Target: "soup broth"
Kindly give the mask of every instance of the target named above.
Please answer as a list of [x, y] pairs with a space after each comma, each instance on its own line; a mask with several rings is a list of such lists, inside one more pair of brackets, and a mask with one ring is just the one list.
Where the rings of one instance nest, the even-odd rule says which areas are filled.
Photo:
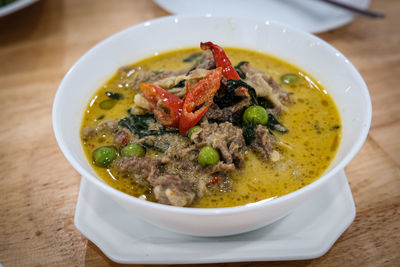
[[[279, 197], [297, 190], [311, 183], [320, 177], [328, 167], [335, 156], [341, 137], [341, 122], [336, 106], [326, 90], [305, 72], [279, 59], [260, 53], [243, 49], [231, 48], [224, 48], [234, 66], [244, 60], [251, 63], [252, 67], [266, 74], [277, 82], [281, 89], [289, 93], [291, 102], [286, 105], [287, 110], [280, 112], [279, 121], [287, 129], [286, 133], [271, 131], [272, 135], [276, 138], [276, 149], [279, 160], [266, 160], [251, 149], [247, 149], [243, 152], [245, 160], [244, 167], [234, 170], [230, 175], [232, 185], [226, 190], [211, 190], [201, 196], [197, 196], [190, 207], [203, 208], [231, 207], [273, 198]], [[94, 127], [101, 122], [112, 120], [120, 120], [127, 116], [127, 111], [132, 107], [133, 99], [141, 90], [131, 89], [135, 79], [129, 79], [129, 75], [135, 75], [126, 71], [118, 71], [115, 75], [96, 91], [85, 111], [82, 122], [82, 130], [86, 127]], [[94, 169], [102, 180], [109, 185], [127, 194], [152, 201], [156, 201], [151, 186], [138, 180], [134, 177], [127, 177], [109, 167], [104, 168], [93, 164]], [[150, 57], [134, 64], [131, 71], [144, 70], [150, 70], [156, 72], [162, 70], [180, 70], [191, 66], [194, 62], [185, 62], [188, 57], [201, 51], [195, 48], [190, 48], [165, 53]], [[106, 133], [95, 138], [82, 140], [83, 148], [89, 161], [93, 163], [93, 152], [95, 148], [106, 145], [111, 145], [113, 136]], [[295, 84], [286, 84], [281, 77], [287, 73], [296, 75], [298, 79]], [[163, 153], [148, 148], [145, 156], [153, 159], [159, 157]], [[118, 99], [110, 99], [106, 92], [118, 93], [122, 96]], [[100, 104], [110, 100], [110, 109], [102, 109]]]

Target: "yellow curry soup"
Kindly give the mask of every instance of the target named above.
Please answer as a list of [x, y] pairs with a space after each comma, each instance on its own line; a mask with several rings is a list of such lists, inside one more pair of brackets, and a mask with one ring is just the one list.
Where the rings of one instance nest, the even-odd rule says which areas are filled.
[[[290, 96], [290, 103], [286, 105], [287, 110], [280, 113], [278, 121], [288, 129], [286, 133], [271, 131], [272, 135], [276, 138], [276, 149], [278, 158], [273, 161], [264, 159], [251, 149], [245, 148], [244, 153], [245, 163], [244, 167], [233, 171], [230, 175], [232, 186], [227, 190], [211, 190], [194, 201], [190, 206], [198, 208], [209, 208], [237, 206], [281, 196], [299, 189], [319, 178], [328, 167], [335, 156], [341, 137], [341, 121], [336, 107], [330, 95], [308, 75], [303, 71], [283, 61], [267, 55], [243, 49], [231, 48], [224, 48], [234, 66], [244, 60], [250, 62], [252, 67], [272, 77]], [[87, 106], [82, 122], [81, 131], [86, 127], [95, 127], [100, 122], [112, 120], [120, 120], [127, 116], [127, 111], [131, 108], [135, 96], [140, 90], [131, 90], [136, 70], [150, 70], [156, 72], [160, 70], [180, 70], [191, 66], [194, 62], [184, 62], [188, 57], [201, 51], [196, 48], [189, 48], [165, 53], [142, 60], [130, 66], [128, 72], [120, 70], [96, 92]], [[93, 164], [93, 167], [100, 178], [109, 185], [127, 194], [152, 201], [156, 201], [153, 194], [152, 187], [142, 181], [116, 172], [111, 168], [103, 168]], [[93, 162], [93, 149], [103, 146], [112, 145], [112, 134], [104, 133], [95, 138], [82, 140], [83, 148], [89, 161]], [[298, 78], [295, 84], [287, 84], [282, 81], [282, 75], [289, 74], [295, 74]], [[162, 153], [148, 148], [145, 156], [153, 159], [158, 158]], [[119, 93], [122, 97], [118, 99], [113, 99], [107, 96], [107, 92]], [[104, 101], [109, 102], [106, 110], [100, 107], [100, 102], [104, 105]], [[133, 79], [128, 79], [131, 74]]]

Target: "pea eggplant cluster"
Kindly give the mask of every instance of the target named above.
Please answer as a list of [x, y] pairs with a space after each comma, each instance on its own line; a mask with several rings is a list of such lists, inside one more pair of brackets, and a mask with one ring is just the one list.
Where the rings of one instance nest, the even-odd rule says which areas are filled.
[[[100, 167], [106, 167], [110, 165], [118, 156], [119, 154], [116, 148], [112, 146], [104, 146], [98, 148], [94, 150], [92, 155], [94, 164]], [[121, 147], [120, 154], [121, 156], [130, 157], [134, 155], [136, 155], [140, 157], [144, 157], [146, 153], [146, 150], [141, 145], [137, 144], [129, 144], [122, 148]]]

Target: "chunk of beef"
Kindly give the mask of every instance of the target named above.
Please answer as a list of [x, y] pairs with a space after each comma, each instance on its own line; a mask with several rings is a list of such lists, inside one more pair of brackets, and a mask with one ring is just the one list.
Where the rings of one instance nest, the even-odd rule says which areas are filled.
[[196, 196], [196, 192], [191, 183], [183, 179], [177, 174], [172, 173], [160, 174], [159, 165], [160, 163], [147, 157], [139, 157], [135, 155], [131, 157], [122, 157], [117, 159], [112, 163], [115, 170], [131, 177], [142, 180], [146, 180], [152, 186], [155, 197], [159, 203], [177, 206], [186, 206], [191, 204], [194, 200]]
[[81, 134], [82, 139], [86, 141], [92, 138], [97, 135], [96, 129], [95, 127], [87, 126], [82, 129]]
[[97, 125], [96, 130], [98, 132], [110, 132], [108, 133], [115, 132], [117, 129], [118, 131], [118, 122], [115, 120], [110, 120], [102, 122]]
[[274, 151], [274, 147], [275, 147], [277, 143], [275, 138], [271, 133], [270, 135], [269, 130], [261, 125], [256, 126], [256, 139], [254, 143], [252, 145], [254, 149], [265, 157], [265, 159], [270, 159]]
[[113, 138], [113, 142], [117, 145], [123, 145], [127, 143], [131, 142], [137, 138], [127, 129], [119, 126], [118, 125], [117, 121], [113, 120], [109, 120], [111, 121], [106, 121], [102, 122], [95, 126], [90, 126], [83, 128], [81, 134], [82, 138], [86, 141], [96, 137], [103, 134], [112, 134]]
[[281, 111], [281, 107], [277, 106], [273, 107], [275, 108], [267, 109], [268, 113], [271, 113], [273, 116], [278, 117]]
[[[158, 162], [162, 165], [162, 168], [165, 173], [171, 173], [178, 174], [183, 180], [187, 181], [192, 185], [196, 192], [196, 195], [200, 197], [209, 193], [211, 189], [207, 185], [210, 179], [216, 175], [220, 175], [229, 173], [235, 170], [236, 166], [232, 163], [228, 164], [222, 161], [219, 162], [215, 165], [209, 166], [205, 168], [200, 166], [197, 161], [199, 149], [197, 145], [192, 143], [188, 138], [177, 135], [165, 135], [157, 138], [162, 139], [164, 143], [168, 143], [168, 147], [163, 154], [157, 158]], [[224, 185], [226, 190], [230, 183], [226, 182], [231, 178], [225, 175]], [[232, 150], [234, 145], [232, 144]]]
[[282, 102], [290, 103], [289, 93], [281, 89], [279, 85], [272, 77], [268, 77], [263, 73], [259, 71], [252, 67], [249, 63], [245, 63], [240, 66], [241, 71], [245, 74], [246, 78], [245, 77], [244, 81], [255, 89], [258, 97], [263, 97], [269, 99], [274, 105], [280, 109], [286, 110], [287, 109]]
[[178, 70], [170, 70], [150, 71], [145, 71], [141, 70], [136, 72], [135, 79], [133, 83], [132, 84], [132, 89], [138, 89], [139, 84], [142, 82], [155, 83], [161, 80], [174, 76], [178, 76], [183, 75], [188, 72], [191, 68], [184, 68], [186, 69]]
[[201, 129], [193, 133], [191, 138], [197, 147], [203, 147], [208, 145], [218, 149], [225, 163], [229, 164], [234, 163], [236, 167], [240, 168], [244, 167], [244, 153], [243, 149], [245, 145], [241, 129], [232, 125], [232, 123], [228, 122], [221, 123], [219, 124], [215, 123], [209, 124], [208, 121], [203, 121], [201, 124]]
[[207, 111], [204, 118], [217, 121], [220, 122], [227, 122], [225, 121], [233, 122], [233, 120], [237, 119], [235, 115], [238, 112], [247, 107], [251, 105], [251, 101], [250, 98], [245, 98], [231, 106], [226, 107], [221, 109], [217, 104], [212, 104], [208, 110]]
[[108, 120], [110, 121], [106, 121], [102, 122], [95, 126], [88, 126], [82, 129], [81, 134], [81, 138], [82, 136], [83, 140], [88, 140], [96, 136], [100, 133], [113, 133], [117, 131], [118, 130], [118, 126], [117, 122], [113, 120]]
[[182, 81], [183, 81], [188, 77], [185, 75], [181, 75], [177, 76], [170, 76], [155, 82], [154, 84], [155, 84], [163, 88], [164, 89], [168, 90], [170, 89], [181, 82]]
[[126, 128], [118, 127], [117, 131], [115, 133], [113, 140], [114, 143], [118, 145], [124, 145], [136, 139], [134, 135], [127, 129]]
[[161, 75], [159, 75], [152, 71], [137, 71], [137, 74], [135, 75], [135, 79], [132, 85], [132, 89], [139, 89], [139, 84], [142, 82], [147, 82], [153, 79], [157, 79], [157, 77], [160, 77], [159, 79], [161, 79]]
[[210, 73], [210, 70], [203, 68], [199, 68], [199, 67], [195, 69], [191, 71], [190, 71], [188, 76], [190, 79], [194, 79], [198, 80], [201, 79], [209, 73]]
[[189, 155], [193, 149], [193, 147], [189, 139], [183, 136], [179, 135], [165, 135], [164, 138], [168, 144], [168, 147], [165, 153], [168, 156], [174, 159], [174, 160], [187, 159], [191, 159], [193, 158]]
[[[164, 153], [163, 156], [171, 158], [172, 162], [178, 159], [188, 159], [188, 154], [192, 149], [188, 149], [191, 143], [186, 137], [181, 136], [177, 134], [163, 134], [165, 135], [160, 135], [146, 136], [138, 140], [138, 143], [143, 144], [148, 147], [152, 148], [154, 150]], [[168, 162], [169, 162], [169, 159], [164, 159]]]
[[[185, 80], [186, 81], [192, 82], [193, 84], [196, 83], [207, 75], [210, 71], [206, 69], [201, 68], [197, 68], [193, 70], [192, 70], [188, 73], [176, 76], [171, 74], [171, 76], [169, 76], [163, 79], [159, 80], [154, 83], [155, 84], [167, 90], [169, 90], [181, 82]], [[184, 84], [183, 86], [179, 87], [180, 88], [185, 88]]]
[[[188, 82], [189, 88], [193, 87], [196, 83], [209, 73], [209, 70], [200, 68], [198, 68], [187, 73], [188, 69], [186, 69], [179, 71], [166, 71], [161, 74], [156, 74], [150, 71], [145, 72], [143, 71], [137, 74], [137, 78], [134, 83], [133, 88], [137, 87], [140, 82], [146, 81], [151, 82], [152, 80], [156, 80], [154, 84], [159, 86], [164, 89], [179, 97], [183, 98], [186, 93], [186, 85]], [[131, 109], [131, 113], [137, 115], [141, 115], [151, 111], [151, 107], [147, 99], [145, 99], [142, 93], [137, 93], [134, 98], [134, 103]], [[180, 84], [183, 80], [182, 86], [176, 87], [176, 85]], [[166, 74], [171, 75], [166, 77], [164, 77]], [[162, 76], [165, 78], [157, 79]], [[173, 74], [180, 74], [177, 76]]]
[[221, 161], [215, 165], [209, 166], [210, 171], [211, 175], [213, 173], [228, 173], [232, 172], [236, 169], [234, 164], [232, 163], [228, 164]]
[[175, 206], [185, 206], [189, 205], [195, 200], [196, 194], [192, 186], [187, 180], [181, 179], [179, 175], [175, 174], [167, 174], [155, 177], [155, 179], [148, 180], [153, 187], [153, 191], [155, 196], [159, 203], [167, 204]]
[[153, 160], [147, 157], [139, 157], [136, 155], [129, 157], [119, 157], [112, 163], [112, 167], [117, 171], [125, 174], [131, 177], [144, 180], [155, 180], [158, 174], [157, 163]]
[[185, 74], [187, 76], [189, 72], [194, 70], [201, 69], [208, 70], [213, 69], [215, 65], [211, 51], [207, 51], [202, 54], [199, 60], [189, 67], [179, 70], [170, 70], [148, 71], [143, 70], [139, 67], [129, 66], [121, 67], [119, 71], [127, 75], [129, 79], [123, 81], [120, 83], [124, 84], [128, 82], [132, 89], [138, 89], [141, 82], [160, 83], [160, 86], [164, 88], [171, 88], [179, 82], [184, 79]]
[[205, 69], [209, 70], [215, 68], [215, 65], [213, 55], [211, 51], [210, 50], [206, 50], [202, 55], [199, 60], [199, 62], [197, 62], [190, 68], [192, 69], [196, 69], [200, 68], [201, 69]]
[[[189, 88], [192, 88], [196, 83], [207, 75], [210, 71], [206, 69], [198, 68], [191, 71], [185, 75], [173, 76], [168, 77], [158, 81], [155, 84], [167, 90], [173, 94], [177, 96], [182, 98], [185, 95], [186, 91], [186, 84], [188, 84]], [[176, 87], [181, 81], [186, 81], [181, 85], [183, 86]]]

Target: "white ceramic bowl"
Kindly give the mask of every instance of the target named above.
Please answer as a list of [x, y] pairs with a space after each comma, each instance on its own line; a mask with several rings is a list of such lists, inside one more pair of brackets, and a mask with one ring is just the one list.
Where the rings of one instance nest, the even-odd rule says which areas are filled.
[[[53, 125], [56, 138], [63, 153], [77, 171], [94, 186], [98, 188], [130, 212], [154, 225], [177, 232], [201, 236], [219, 236], [240, 233], [256, 229], [271, 223], [286, 215], [345, 167], [361, 147], [367, 135], [371, 119], [371, 103], [367, 87], [357, 70], [340, 52], [322, 40], [310, 34], [268, 21], [256, 21], [224, 17], [205, 17], [175, 16], [157, 19], [133, 26], [108, 38], [94, 47], [78, 60], [65, 76], [58, 89], [53, 106]], [[291, 63], [305, 71], [317, 80], [331, 94], [341, 114], [343, 135], [336, 158], [322, 177], [313, 183], [299, 190], [279, 198], [238, 207], [207, 209], [186, 208], [169, 206], [137, 199], [110, 187], [98, 178], [84, 154], [81, 144], [79, 132], [84, 110], [94, 92], [114, 74], [119, 67], [164, 51], [181, 48], [198, 46], [201, 41], [212, 41], [222, 46], [240, 47], [255, 50], [275, 56]]]

